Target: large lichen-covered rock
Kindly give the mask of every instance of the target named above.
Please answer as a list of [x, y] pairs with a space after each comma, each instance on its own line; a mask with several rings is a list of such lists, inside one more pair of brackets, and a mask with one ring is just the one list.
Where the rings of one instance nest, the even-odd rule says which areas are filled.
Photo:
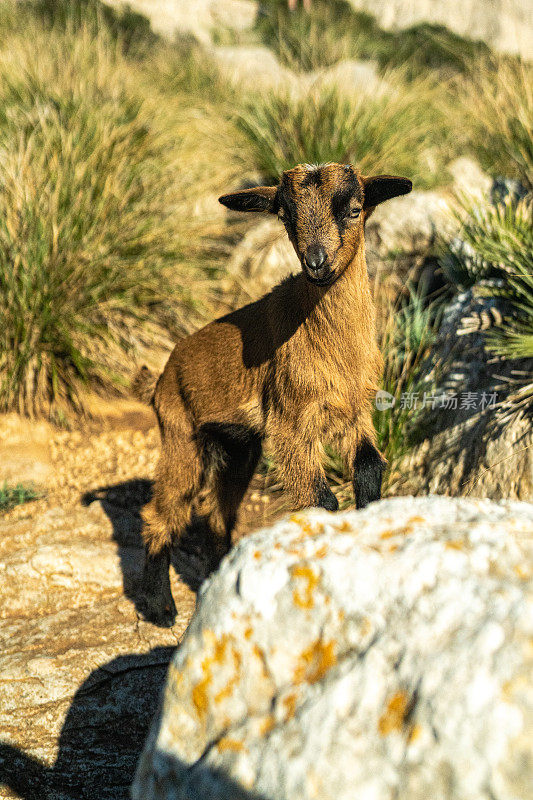
[[329, 513], [319, 510], [298, 513], [240, 542], [202, 591], [194, 618], [171, 664], [162, 701], [139, 764], [131, 796], [136, 800], [235, 800], [252, 797], [273, 800], [420, 800], [450, 798], [457, 800], [527, 800], [533, 785], [533, 505], [429, 497], [385, 500], [361, 512]]

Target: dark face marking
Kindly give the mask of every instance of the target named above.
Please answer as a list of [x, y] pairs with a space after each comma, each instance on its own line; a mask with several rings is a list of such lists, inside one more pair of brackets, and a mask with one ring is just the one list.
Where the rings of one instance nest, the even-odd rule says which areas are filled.
[[340, 189], [333, 194], [331, 201], [331, 210], [339, 231], [342, 242], [346, 227], [352, 199], [362, 204], [363, 198], [363, 193], [357, 177], [354, 174], [349, 181]]
[[302, 187], [313, 186], [319, 188], [322, 184], [322, 177], [320, 167], [310, 170], [302, 182]]

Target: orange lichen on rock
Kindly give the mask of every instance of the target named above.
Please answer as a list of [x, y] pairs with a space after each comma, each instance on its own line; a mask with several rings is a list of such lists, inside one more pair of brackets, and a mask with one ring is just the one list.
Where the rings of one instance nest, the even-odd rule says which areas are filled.
[[204, 637], [211, 645], [211, 652], [201, 661], [202, 679], [193, 687], [191, 695], [193, 704], [200, 719], [205, 719], [209, 705], [209, 692], [213, 679], [213, 665], [221, 666], [227, 659], [229, 654], [232, 660], [233, 674], [225, 686], [214, 695], [213, 699], [215, 703], [219, 702], [230, 695], [240, 676], [241, 655], [230, 642], [231, 638], [228, 634], [223, 634], [220, 638], [216, 638], [212, 631], [204, 631]]
[[291, 571], [292, 578], [302, 578], [305, 582], [305, 586], [303, 590], [295, 589], [293, 593], [293, 598], [294, 604], [304, 609], [311, 609], [314, 605], [314, 591], [319, 581], [318, 575], [308, 566], [301, 564], [293, 567]]
[[445, 542], [445, 547], [448, 549], [459, 550], [459, 551], [464, 549], [464, 542], [456, 540], [449, 540]]
[[335, 530], [338, 532], [346, 533], [351, 532], [353, 532], [353, 528], [351, 524], [346, 520], [345, 520], [340, 524], [342, 525], [335, 526]]
[[407, 715], [409, 707], [409, 699], [405, 692], [400, 691], [394, 694], [389, 700], [385, 709], [378, 722], [378, 730], [381, 735], [385, 736], [395, 731], [401, 730]]
[[418, 724], [414, 724], [410, 729], [408, 736], [408, 743], [411, 744], [415, 742], [420, 738], [422, 731], [422, 727]]
[[245, 748], [243, 742], [239, 740], [233, 738], [227, 737], [222, 737], [218, 742], [216, 746], [218, 750], [222, 752], [225, 751], [242, 752]]
[[322, 679], [325, 675], [337, 662], [337, 657], [335, 651], [335, 643], [331, 641], [325, 644], [320, 638], [308, 648], [301, 653], [299, 661], [294, 674], [295, 682], [299, 683], [305, 681], [311, 684], [315, 683]]
[[316, 550], [315, 555], [314, 553], [315, 558], [319, 558], [320, 559], [325, 558], [328, 553], [328, 548], [326, 544], [324, 544]]
[[283, 705], [285, 709], [285, 719], [290, 720], [294, 715], [296, 707], [297, 696], [295, 692], [292, 692], [282, 699]]
[[275, 726], [276, 722], [274, 716], [270, 714], [262, 720], [259, 727], [260, 735], [265, 735], [269, 733]]

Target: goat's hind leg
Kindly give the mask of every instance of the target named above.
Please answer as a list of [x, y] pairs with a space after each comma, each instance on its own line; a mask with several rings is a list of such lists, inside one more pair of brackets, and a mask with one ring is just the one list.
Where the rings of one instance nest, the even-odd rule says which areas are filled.
[[208, 551], [210, 572], [217, 568], [221, 560], [231, 547], [231, 533], [235, 525], [239, 507], [253, 475], [261, 454], [262, 446], [261, 436], [246, 426], [225, 424], [225, 425], [210, 426], [208, 450], [212, 453], [213, 464], [210, 483], [210, 510], [206, 519], [208, 530]]
[[140, 606], [146, 619], [161, 626], [168, 627], [174, 623], [176, 609], [171, 590], [169, 571], [171, 551], [173, 539], [182, 536], [190, 522], [192, 503], [200, 479], [201, 465], [195, 446], [184, 441], [179, 452], [163, 453], [157, 471], [153, 498], [143, 511], [143, 538], [145, 546], [145, 561], [142, 582]]
[[145, 556], [141, 590], [140, 607], [144, 617], [149, 621], [163, 627], [170, 627], [174, 622], [176, 614], [176, 609], [172, 594], [169, 575], [171, 548], [171, 540], [165, 522], [160, 517], [156, 509], [150, 504], [143, 512], [144, 525], [143, 530], [143, 536], [145, 543]]

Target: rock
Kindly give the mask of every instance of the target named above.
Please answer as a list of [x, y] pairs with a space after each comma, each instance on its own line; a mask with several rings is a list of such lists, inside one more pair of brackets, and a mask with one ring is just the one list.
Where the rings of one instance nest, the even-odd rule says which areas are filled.
[[300, 270], [299, 262], [282, 224], [276, 218], [268, 217], [247, 232], [241, 241], [235, 248], [227, 267], [233, 286], [233, 291], [236, 292], [235, 302], [259, 298], [285, 277]]
[[446, 26], [458, 35], [475, 40], [482, 40], [498, 51], [506, 53], [519, 54], [528, 60], [533, 50], [533, 6], [529, 0], [466, 0], [459, 6], [454, 3], [444, 3], [438, 0], [354, 0], [348, 0], [356, 10], [373, 14], [381, 28], [388, 30], [402, 30], [421, 23], [427, 23]]
[[452, 161], [446, 168], [451, 175], [454, 183], [453, 189], [456, 194], [465, 196], [474, 199], [487, 199], [490, 193], [493, 182], [491, 177], [484, 173], [478, 163], [472, 159], [467, 157], [461, 157]]
[[377, 63], [372, 61], [359, 61], [351, 59], [342, 59], [331, 67], [303, 74], [299, 78], [300, 88], [305, 91], [331, 87], [335, 87], [342, 93], [352, 94], [357, 91], [372, 92], [385, 87], [386, 83], [379, 77]]
[[438, 235], [442, 235], [455, 228], [450, 212], [449, 201], [438, 191], [420, 191], [414, 190], [410, 194], [396, 198], [391, 202], [378, 206], [366, 224], [366, 237], [367, 249], [372, 255], [381, 257], [397, 252], [413, 253], [426, 251]]
[[211, 45], [213, 30], [218, 27], [240, 31], [253, 27], [257, 15], [258, 3], [251, 0], [174, 0], [130, 0], [103, 0], [109, 5], [115, 8], [123, 8], [128, 7], [148, 18], [155, 33], [172, 40], [176, 34], [185, 35], [192, 35], [204, 44]]
[[298, 513], [240, 542], [201, 592], [195, 616], [171, 663], [161, 704], [139, 764], [132, 792], [133, 800], [234, 800], [238, 798], [348, 800], [426, 800], [433, 797], [454, 800], [515, 800], [528, 797], [533, 783], [533, 626], [533, 505], [513, 502], [496, 503], [432, 497], [384, 500], [361, 512], [333, 514], [320, 510]]
[[482, 280], [477, 286], [456, 296], [446, 309], [433, 350], [421, 372], [422, 389], [418, 393], [417, 404], [424, 404], [424, 383], [427, 387], [429, 404], [416, 424], [423, 436], [419, 444], [402, 459], [391, 479], [390, 490], [391, 494], [424, 494], [430, 492], [459, 496], [469, 494], [497, 499], [504, 498], [533, 499], [533, 431], [530, 419], [520, 413], [508, 414], [505, 403], [516, 387], [516, 378], [533, 374], [533, 360], [500, 359], [485, 349], [485, 335], [487, 328], [499, 324], [507, 311], [501, 300], [483, 295], [485, 284]]
[[243, 90], [254, 91], [258, 89], [269, 91], [273, 90], [294, 91], [298, 85], [298, 79], [294, 72], [280, 64], [273, 52], [265, 46], [258, 45], [254, 46], [218, 46], [210, 48], [209, 52], [221, 73], [229, 82]]
[[0, 416], [0, 486], [6, 483], [11, 485], [24, 484], [33, 484], [37, 486], [43, 486], [50, 480], [52, 468], [49, 443], [51, 426], [43, 421], [30, 421], [22, 418], [13, 413]]
[[[126, 800], [128, 784], [142, 744], [138, 737], [153, 706], [173, 647], [185, 629], [194, 608], [196, 594], [173, 573], [173, 592], [180, 610], [176, 625], [170, 630], [159, 629], [140, 618], [134, 604], [143, 561], [140, 537], [139, 502], [130, 498], [121, 506], [104, 498], [85, 507], [51, 508], [39, 515], [0, 520], [0, 798], [20, 796], [61, 800]], [[123, 674], [115, 682], [114, 671]], [[149, 684], [141, 691], [142, 680]]]

